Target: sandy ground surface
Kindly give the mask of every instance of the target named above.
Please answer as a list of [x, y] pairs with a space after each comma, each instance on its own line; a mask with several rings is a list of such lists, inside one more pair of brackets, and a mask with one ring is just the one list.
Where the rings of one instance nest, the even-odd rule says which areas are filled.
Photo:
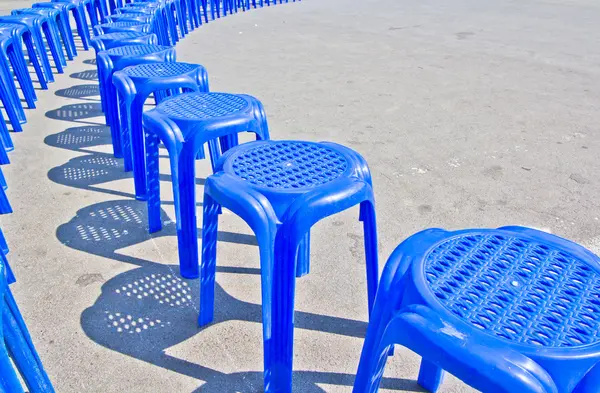
[[[495, 227], [510, 224], [534, 226], [582, 243], [596, 252], [600, 251], [599, 166], [600, 94], [597, 89], [600, 73], [599, 3], [591, 0], [538, 0], [483, 2], [471, 0], [361, 0], [308, 0], [234, 15], [202, 26], [177, 45], [178, 60], [204, 64], [209, 72], [212, 90], [253, 94], [265, 104], [273, 138], [336, 141], [360, 151], [370, 164], [377, 198], [381, 266], [401, 239], [423, 228]], [[59, 393], [166, 392], [260, 392], [263, 385], [258, 252], [249, 228], [233, 214], [222, 215], [218, 259], [216, 324], [198, 330], [198, 281], [179, 279], [169, 173], [165, 152], [161, 165], [165, 228], [152, 236], [147, 234], [145, 205], [134, 200], [131, 174], [123, 172], [122, 161], [112, 158], [109, 131], [103, 124], [92, 52], [81, 52], [48, 91], [39, 91], [38, 109], [29, 111], [24, 133], [12, 134], [16, 147], [9, 166], [3, 166], [15, 214], [0, 217], [0, 223], [11, 247], [10, 260], [19, 281], [12, 286], [38, 350]], [[295, 392], [350, 392], [366, 328], [367, 313], [361, 229], [356, 208], [320, 222], [312, 231], [312, 273], [298, 281], [294, 373]], [[388, 363], [382, 393], [420, 391], [416, 384], [419, 356], [399, 347]], [[450, 376], [440, 392], [471, 392], [469, 388]], [[198, 193], [209, 170], [206, 162], [198, 162]], [[27, 3], [1, 1], [3, 13]], [[148, 288], [158, 281], [166, 292], [150, 293]], [[181, 300], [175, 306], [165, 301], [170, 294]]]

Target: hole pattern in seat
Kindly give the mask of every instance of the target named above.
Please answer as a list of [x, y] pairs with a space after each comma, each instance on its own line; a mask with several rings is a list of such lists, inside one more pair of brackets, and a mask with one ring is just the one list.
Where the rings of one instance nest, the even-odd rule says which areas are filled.
[[545, 347], [572, 347], [600, 343], [600, 273], [579, 258], [544, 244], [517, 237], [473, 233], [459, 236], [443, 242], [430, 251], [425, 260], [425, 273], [429, 287], [444, 307], [463, 320], [480, 329], [512, 342]]
[[253, 184], [270, 188], [285, 189], [312, 188], [332, 181], [339, 177], [348, 168], [348, 162], [343, 155], [325, 146], [314, 143], [287, 141], [262, 144], [255, 148], [244, 151], [233, 159], [232, 166], [235, 175]]
[[241, 97], [232, 94], [218, 93], [194, 93], [179, 95], [165, 101], [157, 107], [160, 111], [172, 117], [193, 120], [202, 120], [229, 115], [245, 109], [248, 105], [247, 101]]
[[166, 46], [156, 45], [126, 45], [128, 46], [123, 46], [112, 48], [106, 51], [109, 55], [122, 56], [134, 56], [147, 54], [152, 53], [160, 52], [170, 48], [171, 47]]
[[175, 76], [187, 73], [198, 68], [198, 65], [186, 63], [168, 62], [166, 63], [158, 63], [144, 64], [125, 68], [123, 71], [126, 75], [133, 77], [166, 77]]
[[118, 32], [114, 33], [110, 33], [101, 35], [93, 39], [108, 40], [117, 40], [131, 38], [139, 37], [143, 36], [148, 35], [148, 33], [140, 32]]

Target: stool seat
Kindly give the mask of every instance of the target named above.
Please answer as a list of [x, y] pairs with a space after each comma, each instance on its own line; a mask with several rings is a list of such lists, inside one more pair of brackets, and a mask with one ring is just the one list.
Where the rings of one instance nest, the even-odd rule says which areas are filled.
[[202, 238], [202, 256], [200, 266], [200, 303], [199, 326], [212, 322], [214, 314], [214, 297], [218, 219], [221, 207], [225, 207], [244, 220], [254, 232], [259, 246], [262, 296], [262, 313], [264, 348], [264, 391], [268, 393], [291, 393], [293, 349], [295, 278], [308, 273], [310, 234], [311, 227], [324, 218], [358, 205], [360, 209], [359, 219], [363, 222], [369, 312], [374, 302], [378, 279], [377, 242], [374, 199], [370, 173], [366, 163], [360, 155], [347, 147], [328, 142], [288, 141], [274, 141], [270, 140], [245, 143], [228, 150], [217, 163], [214, 174], [206, 179], [204, 187]]
[[434, 393], [441, 385], [444, 369], [480, 391], [539, 393], [590, 393], [597, 390], [600, 379], [600, 258], [574, 243], [540, 231], [519, 227], [504, 227], [497, 229], [472, 229], [450, 232], [439, 229], [430, 229], [414, 235], [398, 246], [388, 261], [382, 277], [362, 354], [354, 393], [376, 392], [390, 346], [397, 343], [407, 347], [423, 357], [418, 381], [426, 389]]
[[111, 33], [133, 31], [138, 32], [151, 33], [152, 27], [150, 24], [145, 23], [137, 21], [120, 21], [116, 22], [111, 22], [107, 23], [99, 24], [94, 27], [94, 31], [97, 36], [102, 34]]

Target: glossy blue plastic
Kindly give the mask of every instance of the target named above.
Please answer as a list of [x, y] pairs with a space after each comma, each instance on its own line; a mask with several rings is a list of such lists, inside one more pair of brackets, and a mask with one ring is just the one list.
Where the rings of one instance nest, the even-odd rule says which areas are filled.
[[497, 229], [472, 229], [450, 232], [439, 229], [430, 229], [414, 235], [398, 246], [389, 259], [383, 272], [362, 353], [353, 393], [372, 393], [377, 391], [389, 350], [395, 344], [403, 345], [423, 357], [418, 381], [427, 391], [436, 392], [446, 370], [476, 389], [484, 392], [555, 393], [597, 393], [600, 385], [600, 258], [578, 245], [562, 238], [532, 229], [520, 227], [504, 227]]
[[181, 16], [174, 2], [170, 0], [171, 1], [159, 2], [143, 2], [126, 4], [126, 6], [121, 8], [116, 9], [116, 12], [122, 14], [137, 14], [141, 13], [154, 16], [154, 30], [159, 36], [160, 44], [173, 45], [179, 40], [179, 36], [177, 32], [177, 22]]
[[18, 131], [22, 130], [20, 124], [26, 122], [25, 114], [21, 100], [18, 94], [11, 69], [11, 64], [21, 87], [27, 100], [28, 106], [35, 108], [35, 94], [33, 91], [33, 85], [26, 69], [25, 60], [22, 51], [14, 43], [13, 37], [8, 35], [0, 35], [0, 80], [2, 84], [0, 87], [0, 96], [3, 102], [5, 109], [12, 124]]
[[292, 374], [295, 280], [309, 271], [310, 228], [318, 221], [356, 205], [360, 206], [359, 220], [363, 221], [366, 262], [367, 287], [370, 310], [374, 301], [378, 277], [377, 239], [375, 205], [371, 177], [367, 164], [359, 154], [341, 145], [324, 142], [320, 143], [297, 141], [259, 141], [241, 145], [231, 149], [223, 155], [216, 166], [214, 175], [208, 177], [204, 187], [200, 303], [199, 325], [205, 325], [213, 321], [218, 215], [222, 206], [241, 217], [251, 228], [258, 240], [261, 266], [265, 393], [283, 393], [292, 391]]
[[[90, 38], [89, 25], [86, 18], [86, 3], [82, 0], [50, 0], [54, 3], [61, 3], [68, 4], [69, 6], [68, 10], [71, 11], [75, 21], [78, 34], [80, 36], [84, 50], [89, 50], [89, 42]], [[94, 21], [90, 16], [90, 21], [93, 26]], [[97, 21], [94, 22], [98, 23]]]
[[119, 122], [117, 96], [112, 80], [113, 73], [129, 66], [150, 63], [170, 62], [175, 61], [176, 54], [174, 47], [155, 45], [126, 45], [112, 48], [98, 53], [97, 60], [98, 77], [102, 80], [102, 88], [104, 91], [105, 105], [104, 105], [108, 123], [111, 129], [111, 134], [113, 145], [114, 156], [119, 158], [123, 157], [122, 141]]
[[114, 73], [113, 80], [118, 96], [119, 108], [120, 128], [122, 139], [125, 171], [133, 169], [136, 200], [146, 200], [146, 172], [144, 139], [142, 123], [143, 106], [150, 94], [154, 93], [156, 97], [165, 97], [167, 92], [171, 95], [191, 91], [209, 92], [208, 75], [204, 66], [195, 64], [171, 62], [147, 64], [129, 67]]
[[[40, 15], [47, 18], [49, 29], [56, 47], [56, 54], [52, 53], [54, 58], [60, 62], [63, 67], [67, 65], [66, 61], [60, 40], [63, 39], [63, 43], [68, 43], [68, 39], [66, 37], [65, 27], [60, 18], [61, 12], [57, 10], [48, 8], [24, 8], [20, 9], [12, 10], [11, 15], [18, 15], [27, 14]], [[68, 48], [68, 44], [64, 46]], [[72, 55], [69, 59], [72, 60]]]
[[[42, 363], [36, 351], [27, 328], [8, 285], [6, 278], [6, 266], [0, 260], [0, 294], [1, 300], [0, 305], [2, 313], [2, 325], [0, 329], [0, 392], [20, 393], [24, 392], [17, 373], [18, 370], [30, 393], [55, 393], [52, 384], [43, 368]], [[13, 367], [13, 362], [17, 369]]]
[[[55, 39], [60, 50], [61, 46], [60, 43], [62, 38], [62, 45], [69, 60], [73, 60], [75, 55], [74, 50], [75, 46], [66, 10], [62, 10], [61, 8], [39, 7], [35, 7], [29, 8], [16, 9], [11, 12], [12, 15], [29, 14], [37, 14], [47, 16], [52, 22], [52, 28], [54, 32]], [[63, 66], [66, 66], [66, 62], [63, 51], [59, 50]]]
[[[52, 82], [54, 81], [52, 70], [48, 56], [46, 52], [46, 42], [51, 53], [58, 73], [64, 72], [60, 57], [59, 46], [52, 28], [52, 23], [50, 19], [44, 15], [34, 14], [19, 14], [21, 15], [0, 16], [0, 22], [22, 24], [28, 27], [31, 32], [36, 52], [40, 57], [41, 61], [47, 81]], [[43, 38], [45, 36], [45, 42]]]
[[28, 54], [29, 60], [35, 71], [42, 89], [47, 89], [47, 80], [43, 70], [35, 48], [32, 34], [29, 28], [25, 24], [9, 23], [0, 23], [0, 34], [12, 36], [18, 47], [22, 49], [23, 43], [24, 43]]
[[174, 198], [181, 276], [188, 278], [199, 277], [198, 256], [195, 181], [195, 160], [208, 142], [212, 162], [214, 167], [220, 154], [217, 138], [221, 138], [221, 146], [224, 151], [237, 144], [238, 132], [253, 132], [259, 140], [269, 139], [267, 121], [262, 104], [252, 96], [220, 93], [186, 93], [164, 100], [156, 108], [143, 113], [143, 123], [146, 139], [147, 198], [149, 226], [150, 233], [158, 231], [163, 227], [160, 216], [160, 190], [158, 162], [159, 158], [158, 146], [161, 141], [169, 153]]
[[17, 281], [8, 262], [7, 256], [9, 252], [9, 248], [3, 233], [0, 229], [0, 263], [4, 265], [5, 269], [5, 273], [6, 281], [9, 285]]
[[152, 33], [152, 25], [144, 23], [133, 21], [128, 21], [126, 22], [117, 22], [105, 23], [94, 26], [94, 32], [96, 36], [103, 34], [122, 32], [137, 32]]
[[34, 8], [51, 8], [59, 10], [61, 13], [61, 19], [64, 24], [65, 32], [68, 39], [71, 52], [74, 57], [77, 53], [73, 32], [70, 25], [69, 14], [71, 12], [76, 24], [77, 31], [82, 41], [85, 50], [88, 50], [89, 38], [89, 31], [83, 30], [83, 26], [87, 27], [87, 23], [83, 9], [74, 3], [67, 1], [57, 2], [47, 2], [35, 3], [31, 6]]
[[13, 212], [13, 211], [7, 196], [6, 191], [8, 188], [7, 184], [1, 169], [0, 170], [0, 214], [9, 214]]

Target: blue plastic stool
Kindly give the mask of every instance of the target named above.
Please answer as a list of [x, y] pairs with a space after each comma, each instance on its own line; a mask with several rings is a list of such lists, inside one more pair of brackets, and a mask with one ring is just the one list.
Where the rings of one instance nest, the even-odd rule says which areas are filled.
[[[7, 266], [0, 262], [0, 291], [2, 314], [2, 326], [0, 330], [0, 388], [3, 392], [18, 393], [23, 393], [24, 391], [17, 374], [18, 369], [30, 393], [55, 393], [52, 384], [43, 368], [42, 363], [36, 351], [27, 328], [7, 283]], [[16, 371], [10, 359], [11, 357], [17, 369]]]
[[117, 47], [98, 53], [97, 58], [97, 66], [99, 79], [103, 79], [101, 88], [104, 92], [106, 113], [111, 132], [114, 153], [115, 157], [119, 158], [123, 157], [122, 140], [119, 124], [117, 96], [112, 80], [113, 73], [132, 65], [175, 61], [175, 49], [172, 47], [156, 45], [131, 45]]
[[[8, 155], [4, 156], [6, 153], [14, 150], [14, 145], [5, 121], [4, 117], [0, 115], [0, 140], [1, 144], [0, 147], [0, 151], [3, 151], [4, 153], [0, 152], [1, 158], [2, 156], [1, 164], [8, 164], [9, 162]], [[0, 99], [2, 95], [2, 90], [0, 87]]]
[[[186, 29], [183, 22], [186, 18], [184, 13], [184, 9], [182, 4], [183, 0], [166, 0], [162, 2], [142, 2], [129, 4], [121, 10], [124, 11], [127, 9], [139, 11], [144, 10], [149, 10], [148, 12], [158, 8], [162, 10], [168, 23], [169, 31], [172, 36], [172, 40], [177, 41], [186, 35]], [[179, 34], [177, 28], [179, 26]]]
[[9, 214], [13, 212], [13, 211], [7, 196], [6, 191], [8, 188], [7, 184], [1, 169], [0, 170], [0, 214]]
[[67, 65], [63, 50], [63, 46], [60, 45], [61, 37], [69, 60], [73, 59], [70, 45], [66, 31], [66, 27], [61, 18], [61, 13], [59, 10], [48, 8], [25, 8], [21, 9], [12, 10], [11, 15], [31, 14], [36, 15], [40, 15], [48, 18], [51, 33], [52, 33], [55, 44], [56, 43], [58, 59], [61, 63], [63, 67]]
[[1, 74], [0, 79], [4, 85], [1, 89], [5, 89], [9, 92], [10, 106], [4, 106], [14, 126], [26, 122], [24, 110], [14, 82], [11, 66], [16, 76], [29, 108], [35, 108], [35, 103], [36, 97], [32, 81], [27, 69], [23, 52], [21, 47], [19, 47], [19, 42], [15, 42], [12, 36], [0, 34], [0, 66]]
[[178, 39], [176, 27], [176, 20], [172, 12], [169, 12], [170, 8], [166, 2], [156, 3], [143, 2], [141, 3], [131, 3], [124, 7], [116, 9], [117, 15], [137, 15], [144, 14], [153, 17], [152, 23], [154, 31], [158, 36], [161, 45], [172, 45], [176, 43]]
[[158, 146], [161, 141], [169, 153], [175, 208], [178, 242], [180, 270], [183, 277], [190, 278], [198, 277], [198, 252], [196, 218], [195, 177], [195, 160], [208, 142], [213, 166], [220, 155], [217, 138], [220, 138], [224, 151], [237, 144], [238, 133], [249, 132], [256, 134], [257, 139], [269, 139], [266, 117], [261, 103], [251, 96], [220, 93], [186, 93], [164, 100], [155, 108], [143, 114], [143, 123], [146, 139], [147, 198], [149, 227], [150, 233], [158, 231], [163, 227], [160, 217], [160, 190], [158, 166]]
[[14, 23], [0, 23], [0, 34], [11, 35], [16, 42], [18, 47], [22, 48], [23, 43], [25, 44], [30, 62], [33, 66], [42, 89], [47, 89], [47, 80], [42, 69], [34, 43], [32, 34], [30, 30], [26, 25]]
[[139, 22], [130, 21], [126, 22], [121, 22], [105, 23], [94, 26], [94, 31], [96, 36], [104, 34], [122, 32], [137, 32], [152, 33], [152, 25]]
[[86, 5], [84, 0], [52, 0], [53, 3], [64, 3], [69, 4], [68, 10], [71, 11], [76, 23], [77, 32], [81, 39], [84, 50], [88, 50], [89, 46], [90, 34], [89, 25], [86, 18]]
[[429, 229], [412, 236], [397, 247], [390, 257], [383, 272], [362, 353], [353, 393], [372, 393], [377, 391], [389, 350], [397, 343], [423, 356], [418, 381], [427, 391], [435, 392], [440, 387], [445, 369], [475, 389], [485, 392], [553, 393], [596, 393], [600, 386], [600, 258], [575, 243], [540, 231], [521, 227], [505, 227], [497, 229], [472, 229], [450, 232], [439, 229]]
[[40, 3], [46, 6], [41, 7], [32, 5], [32, 8], [13, 10], [13, 14], [17, 15], [21, 13], [36, 13], [48, 16], [54, 18], [54, 25], [57, 29], [57, 35], [60, 39], [56, 41], [60, 43], [61, 38], [68, 60], [72, 60], [77, 55], [74, 38], [72, 32], [70, 24], [68, 11], [69, 3], [51, 3]]
[[141, 13], [132, 13], [130, 14], [120, 14], [112, 15], [108, 17], [109, 23], [112, 22], [131, 21], [138, 22], [146, 24], [153, 24], [153, 17], [147, 14]]
[[[144, 136], [142, 124], [142, 117], [144, 104], [149, 95], [154, 93], [158, 104], [161, 98], [166, 97], [165, 91], [171, 95], [191, 91], [209, 92], [208, 75], [204, 66], [195, 64], [171, 62], [172, 63], [161, 63], [147, 64], [129, 67], [114, 73], [113, 78], [113, 83], [118, 94], [120, 125], [122, 139], [125, 170], [133, 169], [134, 177], [135, 195], [137, 200], [146, 200], [146, 174]], [[204, 158], [204, 151], [200, 149], [200, 158]]]
[[22, 24], [28, 27], [32, 34], [34, 44], [40, 57], [41, 61], [46, 77], [46, 81], [53, 82], [54, 79], [48, 56], [46, 52], [46, 46], [42, 36], [45, 37], [52, 55], [58, 73], [65, 73], [60, 58], [61, 52], [52, 28], [52, 22], [47, 16], [36, 14], [19, 14], [21, 15], [0, 16], [0, 22]]
[[[214, 175], [207, 177], [204, 188], [202, 246], [202, 259], [200, 269], [200, 307], [199, 324], [203, 326], [213, 321], [218, 216], [222, 205], [239, 216], [251, 227], [258, 241], [260, 253], [263, 321], [265, 393], [291, 392], [292, 374], [295, 283], [296, 278], [309, 272], [310, 228], [320, 220], [356, 205], [360, 206], [359, 218], [364, 224], [368, 300], [371, 311], [377, 289], [378, 267], [375, 205], [370, 172], [365, 161], [358, 153], [338, 144], [295, 141], [259, 141], [241, 145], [231, 149], [219, 160]], [[194, 210], [186, 209], [185, 215], [192, 215]], [[192, 249], [193, 244], [187, 244], [188, 249]]]
[[63, 20], [65, 21], [65, 27], [73, 56], [77, 56], [77, 51], [73, 32], [70, 25], [69, 16], [70, 11], [75, 21], [77, 32], [82, 42], [84, 50], [88, 50], [89, 38], [89, 32], [87, 22], [85, 18], [85, 14], [81, 5], [77, 5], [75, 2], [65, 1], [56, 1], [54, 2], [49, 2], [35, 3], [31, 6], [34, 8], [53, 8], [61, 11]]
[[[99, 35], [91, 40], [91, 46], [94, 48], [96, 55], [100, 52], [120, 46], [133, 45], [157, 45], [158, 43], [157, 37], [154, 33], [134, 32], [121, 32], [119, 33], [111, 33]], [[104, 84], [101, 78], [99, 78], [99, 90], [100, 92], [102, 109], [105, 114], [106, 125], [109, 125], [108, 113], [106, 109], [106, 102]]]
[[5, 276], [7, 284], [11, 284], [16, 282], [16, 279], [8, 261], [7, 256], [9, 252], [9, 248], [5, 238], [3, 234], [2, 230], [0, 230], [0, 264], [3, 264], [5, 268]]

